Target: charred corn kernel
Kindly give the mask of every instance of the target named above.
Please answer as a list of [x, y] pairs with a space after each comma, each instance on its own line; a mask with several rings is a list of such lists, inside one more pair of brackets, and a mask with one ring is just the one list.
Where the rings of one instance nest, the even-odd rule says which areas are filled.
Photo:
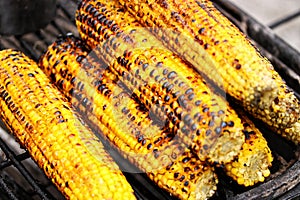
[[[81, 41], [73, 37], [68, 37], [64, 39], [62, 38], [49, 47], [48, 51], [40, 58], [40, 66], [52, 79], [71, 101], [79, 110], [81, 114], [86, 116], [92, 126], [96, 129], [100, 129], [105, 136], [110, 140], [123, 156], [132, 162], [147, 174], [149, 178], [162, 188], [168, 191], [173, 195], [182, 199], [205, 199], [213, 195], [216, 188], [217, 178], [214, 173], [213, 168], [202, 162], [187, 149], [185, 145], [179, 142], [167, 126], [161, 124], [151, 117], [148, 110], [138, 101], [133, 94], [133, 98], [125, 92], [127, 90], [122, 85], [110, 71], [104, 63], [86, 50], [85, 50]], [[97, 108], [102, 111], [97, 113]], [[105, 106], [101, 103], [105, 101]]]
[[82, 37], [87, 42], [97, 55], [104, 58], [104, 61], [108, 63], [108, 67], [111, 71], [122, 82], [143, 102], [146, 108], [152, 111], [161, 121], [165, 121], [169, 123], [172, 129], [181, 140], [197, 154], [201, 160], [208, 160], [212, 162], [225, 163], [231, 161], [234, 156], [238, 153], [244, 140], [244, 136], [242, 133], [242, 125], [236, 113], [228, 107], [228, 104], [219, 97], [211, 92], [204, 80], [181, 60], [169, 51], [145, 29], [142, 29], [135, 21], [133, 17], [115, 2], [111, 1], [105, 3], [96, 1], [84, 1], [80, 6], [77, 13], [76, 22]]
[[270, 174], [269, 168], [272, 164], [273, 158], [270, 148], [268, 146], [267, 142], [260, 131], [256, 128], [252, 121], [240, 110], [239, 110], [244, 128], [243, 131], [245, 135], [245, 142], [243, 145], [241, 150], [238, 155], [234, 160], [234, 161], [225, 165], [225, 170], [227, 175], [231, 177], [238, 182], [238, 184], [246, 186], [251, 186], [259, 182], [263, 182]]
[[[120, 0], [119, 2], [139, 20], [144, 26], [149, 28], [165, 45], [176, 52], [194, 66], [199, 72], [204, 74], [237, 100], [241, 104], [255, 117], [259, 118], [283, 136], [293, 141], [297, 144], [300, 140], [299, 111], [299, 103], [291, 90], [289, 90], [284, 82], [267, 59], [261, 56], [258, 51], [240, 31], [214, 7], [211, 1], [205, 0], [192, 0], [184, 1], [167, 0], [163, 1], [145, 0]], [[208, 64], [203, 66], [203, 57], [205, 57]]]
[[112, 159], [106, 152], [102, 144], [94, 134], [88, 129], [84, 123], [72, 110], [67, 100], [50, 82], [46, 75], [38, 68], [37, 64], [21, 53], [13, 50], [4, 50], [0, 52], [0, 115], [3, 120], [15, 135], [18, 140], [28, 150], [32, 157], [65, 196], [68, 199], [135, 199], [132, 188], [126, 180], [122, 173]]

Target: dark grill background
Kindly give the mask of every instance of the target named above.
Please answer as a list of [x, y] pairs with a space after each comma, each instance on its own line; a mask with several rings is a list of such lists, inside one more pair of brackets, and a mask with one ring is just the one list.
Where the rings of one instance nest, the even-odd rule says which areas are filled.
[[[300, 148], [284, 140], [278, 136], [273, 134], [257, 121], [256, 123], [265, 135], [273, 152], [275, 160], [271, 169], [272, 174], [265, 183], [260, 184], [254, 187], [246, 188], [239, 186], [227, 177], [218, 169], [220, 180], [217, 193], [212, 199], [300, 199]], [[0, 200], [5, 199], [65, 199], [53, 185], [31, 159], [27, 151], [21, 148], [7, 132], [4, 125], [0, 124], [5, 130], [0, 129]], [[269, 58], [279, 72], [289, 85], [295, 92], [298, 97], [300, 93], [299, 81], [300, 63], [300, 56], [298, 52], [289, 46], [274, 34], [267, 28], [261, 25], [256, 21], [237, 7], [226, 1], [215, 1], [216, 5], [244, 32], [252, 39], [256, 46], [260, 48], [262, 53]], [[42, 52], [60, 35], [64, 35], [70, 32], [77, 36], [78, 35], [74, 22], [74, 18], [76, 7], [76, 0], [71, 1], [57, 0], [57, 14], [54, 20], [46, 27], [33, 33], [17, 36], [0, 36], [0, 49], [9, 48], [22, 50], [26, 54], [37, 61]], [[125, 174], [135, 190], [136, 194], [139, 199], [173, 199], [165, 192], [161, 190], [154, 185], [146, 178], [144, 174]], [[273, 27], [283, 24], [298, 15], [293, 15], [273, 23]], [[121, 167], [131, 167], [130, 164], [120, 161]]]

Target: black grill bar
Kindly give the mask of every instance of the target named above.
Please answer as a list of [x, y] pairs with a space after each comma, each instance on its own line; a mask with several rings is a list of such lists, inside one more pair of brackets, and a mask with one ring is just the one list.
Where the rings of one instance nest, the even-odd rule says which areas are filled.
[[20, 43], [23, 50], [24, 48], [24, 53], [30, 57], [35, 60], [38, 60], [39, 58], [39, 56], [35, 54], [30, 44], [28, 44], [28, 42], [23, 40], [20, 36], [16, 36], [16, 38], [19, 42], [20, 40]]
[[[21, 162], [26, 159], [30, 158], [30, 156], [28, 152], [27, 151], [23, 153], [15, 156], [16, 160], [20, 162]], [[7, 160], [0, 162], [0, 170], [10, 166], [13, 164], [11, 160], [7, 159]]]
[[299, 10], [295, 12], [290, 14], [287, 16], [272, 23], [267, 26], [270, 27], [272, 29], [273, 29], [286, 23], [298, 17], [299, 15], [300, 17], [300, 10]]
[[3, 151], [8, 159], [10, 159], [12, 163], [20, 172], [25, 178], [32, 187], [37, 194], [44, 200], [49, 200], [53, 199], [50, 194], [47, 194], [47, 191], [42, 189], [41, 187], [24, 166], [16, 157], [16, 155], [7, 145], [2, 139], [1, 137], [0, 139], [0, 147]]
[[10, 200], [18, 200], [18, 199], [15, 195], [14, 193], [5, 182], [3, 177], [0, 175], [0, 187], [6, 194]]

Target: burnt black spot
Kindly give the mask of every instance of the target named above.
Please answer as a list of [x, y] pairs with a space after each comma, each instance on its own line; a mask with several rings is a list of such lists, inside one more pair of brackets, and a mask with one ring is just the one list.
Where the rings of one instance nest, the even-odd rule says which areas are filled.
[[204, 144], [206, 145], [203, 145], [203, 149], [206, 150], [210, 149], [209, 148], [208, 145]]
[[277, 97], [274, 99], [274, 102], [277, 106], [279, 103], [279, 98]]
[[154, 155], [154, 158], [156, 158], [156, 160], [159, 156], [159, 152], [157, 151], [153, 151]]
[[210, 120], [208, 124], [208, 126], [213, 127], [215, 124], [213, 120]]
[[63, 123], [67, 121], [63, 119], [62, 119], [60, 119], [56, 122], [59, 123]]
[[233, 127], [234, 126], [234, 122], [233, 121], [229, 121], [228, 123], [227, 121], [227, 124], [229, 127]]
[[179, 174], [180, 173], [176, 172], [174, 174], [174, 178], [178, 178]]
[[223, 130], [219, 127], [218, 127], [216, 128], [215, 129], [215, 133], [219, 135], [222, 131]]
[[193, 132], [194, 131], [197, 129], [197, 125], [196, 124], [192, 124], [191, 128]]
[[168, 94], [167, 97], [166, 95], [164, 99], [166, 103], [167, 102], [170, 100], [170, 96]]
[[151, 143], [147, 145], [147, 149], [150, 150], [152, 148], [152, 144]]
[[103, 84], [102, 84], [98, 86], [97, 90], [101, 92], [105, 90], [103, 89], [106, 89], [106, 86]]
[[214, 42], [214, 45], [218, 45], [220, 42], [218, 40]]
[[166, 89], [167, 92], [170, 92], [174, 86], [173, 84], [170, 84]]
[[169, 83], [169, 81], [168, 83], [167, 81], [163, 83], [162, 88], [164, 89], [168, 87]]
[[80, 63], [85, 57], [83, 56], [78, 56], [76, 59], [76, 61]]
[[61, 115], [61, 112], [60, 111], [56, 111], [55, 113], [54, 111], [54, 115]]
[[74, 89], [72, 87], [69, 91], [69, 94], [72, 95], [74, 94]]
[[89, 3], [86, 7], [85, 11], [88, 12], [92, 9], [90, 8], [92, 8], [94, 7], [90, 4]]
[[241, 69], [242, 65], [241, 67], [241, 64], [238, 64], [234, 67], [238, 70]]
[[190, 125], [192, 121], [192, 117], [191, 119], [190, 115], [186, 114], [188, 115], [185, 115], [183, 119], [184, 123], [187, 123], [185, 124]]
[[36, 109], [40, 107], [42, 104], [39, 103], [35, 105], [35, 107]]
[[187, 135], [189, 132], [189, 130], [187, 126], [185, 125], [184, 125], [181, 130], [183, 133]]
[[188, 100], [192, 101], [194, 99], [195, 95], [193, 92], [192, 95], [191, 93], [188, 97]]
[[163, 70], [163, 75], [166, 75], [168, 72], [168, 70], [166, 69]]
[[188, 186], [189, 185], [189, 181], [185, 181], [184, 184], [184, 186]]
[[201, 102], [200, 100], [197, 100], [195, 103], [196, 106], [200, 106]]
[[187, 163], [190, 159], [189, 157], [185, 157], [182, 161], [183, 163]]
[[73, 77], [71, 80], [71, 84], [74, 84], [76, 80], [76, 77]]
[[205, 109], [204, 107], [202, 111], [204, 112], [204, 113], [209, 111], [209, 108], [205, 107]]
[[218, 113], [218, 115], [222, 115], [226, 113], [222, 110], [219, 110]]
[[150, 65], [148, 63], [144, 63], [142, 66], [143, 70], [147, 70], [145, 69]]
[[58, 60], [54, 63], [53, 68], [54, 70], [56, 67], [60, 62], [60, 60]]
[[163, 66], [163, 62], [158, 62], [156, 65], [156, 67], [162, 67]]
[[138, 137], [138, 141], [139, 143], [143, 141], [144, 140], [144, 136], [143, 135], [139, 135]]
[[179, 178], [179, 182], [180, 180], [182, 182], [185, 178], [185, 176], [183, 175]]
[[119, 29], [118, 28], [117, 24], [113, 24], [111, 27], [111, 31], [114, 32], [115, 32]]
[[157, 81], [158, 83], [160, 76], [161, 75], [157, 75], [156, 77], [155, 75], [155, 81]]
[[224, 128], [227, 126], [227, 123], [223, 121], [221, 123], [221, 127]]
[[177, 122], [177, 118], [175, 117], [173, 117], [171, 121], [172, 121], [173, 125], [174, 124]]
[[150, 76], [153, 77], [155, 72], [157, 71], [154, 69], [150, 72]]
[[187, 95], [192, 93], [194, 91], [192, 90], [194, 89], [190, 88], [186, 90], [185, 93]]
[[121, 111], [123, 112], [121, 113], [128, 114], [129, 112], [129, 110], [125, 107], [124, 108], [123, 107]]
[[205, 30], [205, 28], [200, 28], [198, 31], [199, 34], [203, 34]]
[[205, 133], [206, 135], [207, 136], [211, 135], [212, 132], [209, 128], [208, 131], [207, 129]]
[[172, 71], [168, 74], [167, 78], [170, 79], [175, 78], [177, 74], [175, 73], [177, 72]]
[[160, 137], [154, 141], [154, 144], [157, 144], [161, 142], [162, 141], [162, 137]]

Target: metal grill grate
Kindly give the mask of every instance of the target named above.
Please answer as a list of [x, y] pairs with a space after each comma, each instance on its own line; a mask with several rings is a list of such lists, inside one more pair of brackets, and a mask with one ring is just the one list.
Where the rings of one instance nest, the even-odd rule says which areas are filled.
[[[212, 199], [271, 199], [275, 198], [282, 199], [292, 199], [300, 196], [300, 149], [294, 145], [271, 133], [262, 124], [256, 122], [265, 135], [274, 153], [275, 160], [271, 169], [272, 174], [265, 183], [259, 185], [254, 187], [246, 188], [239, 186], [223, 174], [220, 169], [218, 173], [221, 178], [216, 195]], [[8, 130], [0, 130], [0, 200], [5, 199], [65, 199], [30, 158], [29, 154], [23, 149], [7, 134]], [[300, 75], [300, 56], [298, 52], [292, 48], [266, 28], [228, 1], [215, 1], [217, 7], [239, 27], [242, 31], [246, 33], [261, 50], [264, 55], [268, 57], [282, 76], [299, 97], [300, 91], [299, 83]], [[64, 35], [70, 32], [77, 36], [78, 35], [74, 22], [75, 11], [77, 6], [75, 0], [71, 1], [57, 0], [57, 15], [53, 21], [46, 27], [33, 33], [17, 36], [0, 36], [0, 49], [11, 48], [20, 50], [37, 61], [39, 57], [54, 40], [60, 35]], [[135, 174], [125, 173], [128, 180], [132, 185], [138, 199], [173, 199], [165, 192], [156, 187], [144, 174], [140, 173]], [[294, 15], [274, 23], [272, 27], [277, 26], [299, 15]], [[121, 168], [134, 167], [118, 157]], [[269, 197], [264, 198], [264, 194]]]

